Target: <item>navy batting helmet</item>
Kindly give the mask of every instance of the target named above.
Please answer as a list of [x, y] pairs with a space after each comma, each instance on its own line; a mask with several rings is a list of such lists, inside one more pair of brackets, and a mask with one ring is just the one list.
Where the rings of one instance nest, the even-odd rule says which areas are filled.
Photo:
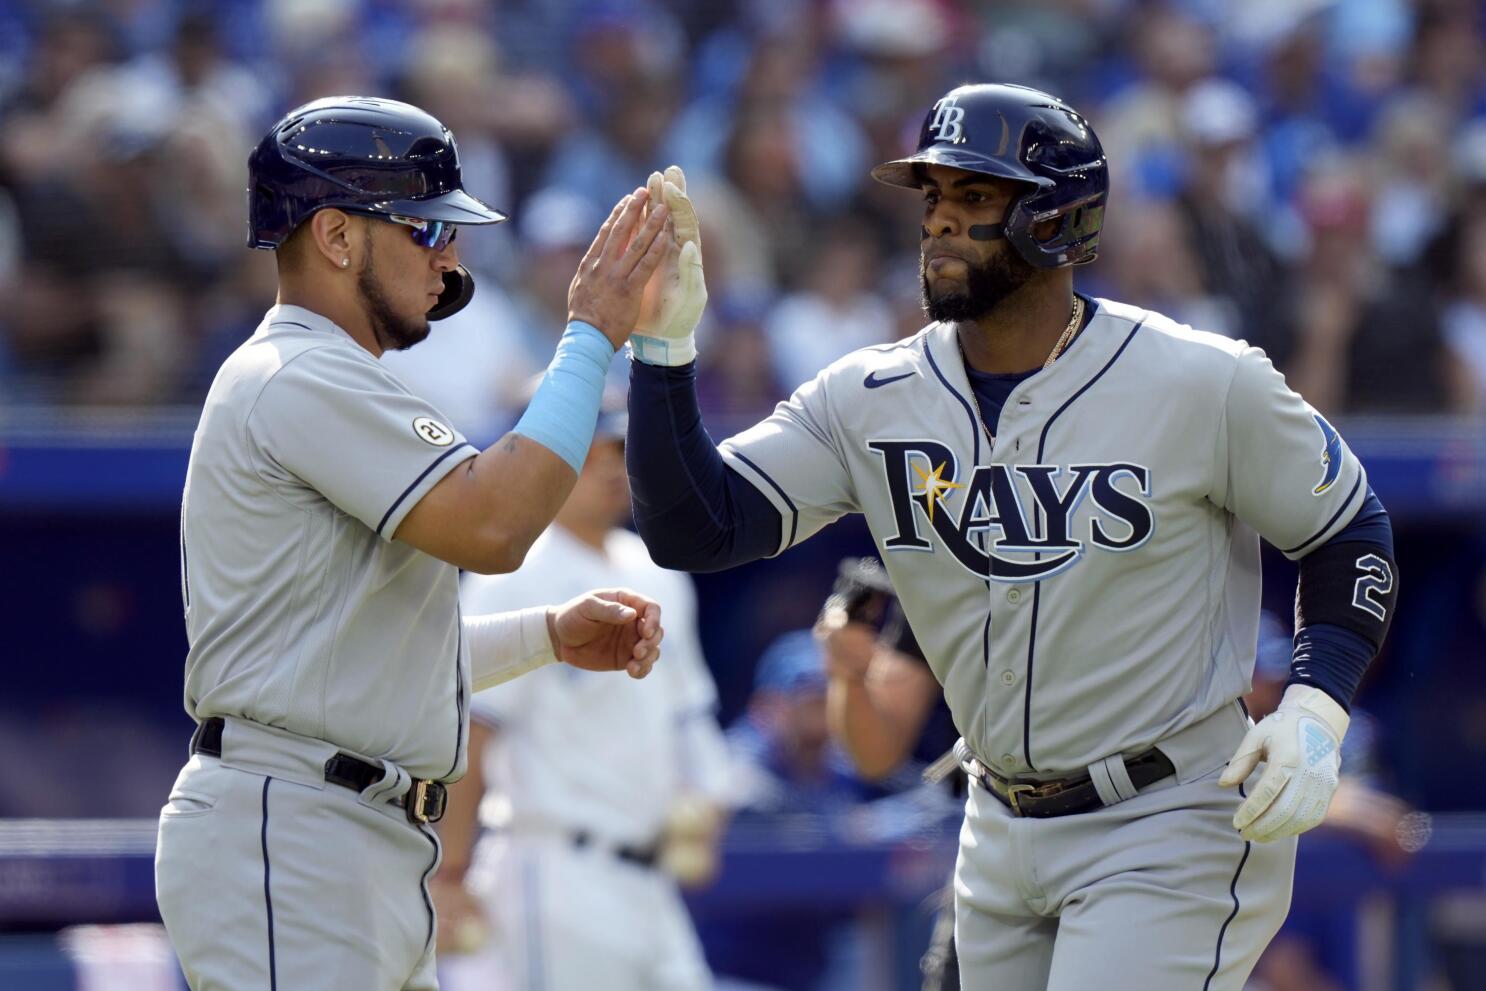
[[[1010, 204], [1001, 224], [974, 226], [968, 233], [981, 241], [1005, 237], [1027, 262], [1039, 268], [1055, 268], [1095, 260], [1108, 190], [1108, 165], [1099, 141], [1086, 119], [1058, 98], [1032, 88], [1007, 84], [980, 84], [957, 87], [936, 102], [924, 120], [914, 155], [879, 165], [871, 175], [884, 183], [915, 188], [920, 187], [924, 165], [936, 164], [1025, 183], [1028, 189]], [[1061, 220], [1054, 234], [1041, 240], [1032, 233], [1036, 226], [1050, 220]]]
[[[378, 98], [347, 96], [321, 99], [294, 109], [271, 128], [249, 157], [248, 218], [250, 248], [278, 248], [304, 220], [321, 208], [333, 207], [360, 214], [385, 215], [456, 224], [494, 224], [508, 217], [463, 191], [456, 144], [450, 131], [434, 117], [409, 104]], [[462, 308], [474, 293], [474, 279], [462, 265], [444, 274], [445, 290], [427, 318], [442, 319]]]

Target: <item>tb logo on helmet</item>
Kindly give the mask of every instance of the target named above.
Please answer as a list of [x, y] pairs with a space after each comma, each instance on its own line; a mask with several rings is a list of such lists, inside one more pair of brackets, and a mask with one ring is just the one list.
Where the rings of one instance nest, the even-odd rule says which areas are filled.
[[958, 106], [955, 97], [950, 96], [940, 99], [934, 106], [934, 117], [929, 129], [937, 134], [938, 140], [959, 144], [965, 140], [962, 122], [965, 114], [964, 108]]

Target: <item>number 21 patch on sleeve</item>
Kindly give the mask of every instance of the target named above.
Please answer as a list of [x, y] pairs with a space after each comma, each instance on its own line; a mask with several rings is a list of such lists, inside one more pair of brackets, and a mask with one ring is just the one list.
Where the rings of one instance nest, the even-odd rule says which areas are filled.
[[434, 446], [442, 447], [450, 445], [454, 439], [454, 433], [450, 428], [439, 422], [428, 417], [417, 417], [412, 424], [414, 432], [424, 441]]

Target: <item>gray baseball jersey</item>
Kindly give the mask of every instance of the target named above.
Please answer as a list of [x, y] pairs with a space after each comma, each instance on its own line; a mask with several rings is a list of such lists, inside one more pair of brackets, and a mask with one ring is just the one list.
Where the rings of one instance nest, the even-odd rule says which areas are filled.
[[209, 392], [193, 442], [182, 508], [182, 589], [189, 643], [185, 704], [192, 717], [238, 716], [399, 764], [415, 777], [446, 778], [463, 774], [470, 673], [460, 633], [457, 568], [391, 538], [408, 512], [451, 469], [477, 453], [438, 411], [406, 390], [378, 361], [329, 320], [300, 307], [274, 306], [249, 340], [224, 362]]
[[1075, 771], [1112, 754], [1137, 752], [1215, 712], [1248, 689], [1255, 654], [1260, 588], [1258, 535], [1297, 558], [1348, 524], [1368, 492], [1364, 471], [1329, 424], [1292, 391], [1261, 351], [1128, 305], [1099, 300], [1091, 321], [1055, 365], [1017, 385], [1003, 406], [994, 440], [981, 425], [953, 326], [935, 324], [902, 343], [856, 351], [830, 366], [764, 421], [720, 445], [726, 462], [766, 494], [784, 517], [781, 552], [846, 513], [863, 512], [903, 605], [968, 745], [999, 772]]

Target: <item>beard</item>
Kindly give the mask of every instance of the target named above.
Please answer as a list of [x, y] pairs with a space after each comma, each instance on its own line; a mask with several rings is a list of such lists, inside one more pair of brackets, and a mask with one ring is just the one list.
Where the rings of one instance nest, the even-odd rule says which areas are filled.
[[369, 230], [364, 242], [365, 250], [364, 261], [358, 273], [357, 285], [366, 306], [372, 329], [378, 344], [385, 351], [400, 351], [408, 349], [427, 338], [431, 328], [426, 316], [408, 320], [395, 312], [375, 275], [372, 243]]
[[1006, 250], [999, 252], [983, 263], [965, 262], [968, 269], [964, 288], [933, 290], [930, 285], [924, 259], [921, 254], [921, 305], [929, 319], [940, 322], [951, 322], [975, 320], [986, 316], [1005, 299], [1023, 287], [1038, 271], [1007, 244]]

